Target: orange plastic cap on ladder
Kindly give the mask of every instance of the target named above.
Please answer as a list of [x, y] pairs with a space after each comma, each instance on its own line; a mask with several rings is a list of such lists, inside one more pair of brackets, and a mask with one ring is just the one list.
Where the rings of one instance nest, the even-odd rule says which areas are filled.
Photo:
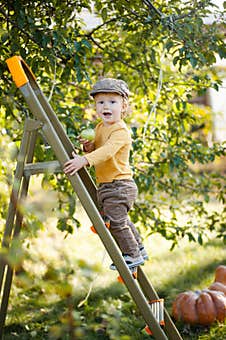
[[35, 80], [36, 79], [34, 75], [29, 67], [24, 61], [21, 56], [14, 56], [6, 60], [8, 67], [15, 83], [18, 88], [24, 85], [29, 82], [29, 80], [26, 74], [25, 69], [29, 74], [29, 76]]

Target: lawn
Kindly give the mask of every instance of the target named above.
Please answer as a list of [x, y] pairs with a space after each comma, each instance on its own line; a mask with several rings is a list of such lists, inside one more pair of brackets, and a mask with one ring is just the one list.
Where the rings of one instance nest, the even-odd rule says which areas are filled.
[[[110, 259], [97, 235], [90, 232], [90, 221], [81, 209], [77, 212], [82, 220], [82, 227], [75, 231], [75, 233], [64, 238], [64, 234], [56, 229], [54, 217], [47, 219], [45, 223], [45, 230], [39, 231], [38, 237], [25, 242], [25, 249], [29, 256], [14, 279], [7, 316], [4, 340], [19, 339], [25, 340], [30, 339], [119, 339], [126, 340], [151, 339], [143, 330], [145, 324], [130, 296], [125, 286], [117, 282], [117, 274], [109, 269]], [[171, 313], [172, 302], [178, 293], [187, 290], [194, 290], [206, 288], [213, 282], [215, 268], [220, 264], [226, 263], [226, 255], [225, 248], [219, 240], [212, 240], [202, 246], [184, 241], [173, 251], [169, 251], [171, 244], [160, 236], [154, 235], [145, 240], [145, 245], [150, 255], [150, 260], [143, 268], [159, 295], [164, 298], [167, 310]], [[212, 339], [226, 339], [226, 325], [215, 324], [210, 327], [190, 327], [181, 323], [177, 326], [183, 338], [188, 340], [197, 339], [203, 340]]]

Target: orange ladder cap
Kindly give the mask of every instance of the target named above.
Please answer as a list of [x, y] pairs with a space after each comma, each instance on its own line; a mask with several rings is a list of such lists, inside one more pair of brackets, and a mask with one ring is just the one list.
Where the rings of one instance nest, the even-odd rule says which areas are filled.
[[22, 58], [21, 56], [14, 56], [6, 60], [6, 62], [15, 83], [18, 88], [24, 85], [29, 82], [29, 80], [25, 72], [25, 69], [29, 72], [31, 76], [34, 80], [36, 79], [34, 75], [29, 67]]

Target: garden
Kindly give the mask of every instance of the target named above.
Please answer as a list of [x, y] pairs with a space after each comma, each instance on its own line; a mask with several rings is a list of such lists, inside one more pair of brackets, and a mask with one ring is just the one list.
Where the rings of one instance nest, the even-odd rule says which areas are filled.
[[[224, 12], [208, 0], [202, 1], [123, 1], [38, 1], [7, 1], [0, 6], [1, 25], [0, 30], [1, 49], [0, 68], [1, 99], [0, 114], [0, 188], [0, 235], [2, 246], [0, 253], [1, 264], [6, 263], [14, 272], [3, 339], [150, 339], [145, 330], [145, 322], [124, 284], [118, 282], [117, 273], [109, 269], [111, 260], [98, 236], [90, 232], [91, 223], [69, 181], [62, 172], [40, 174], [32, 176], [28, 194], [18, 205], [19, 216], [23, 216], [21, 231], [13, 238], [3, 239], [10, 198], [15, 172], [25, 119], [32, 116], [23, 97], [11, 78], [6, 60], [14, 55], [21, 56], [37, 77], [37, 81], [78, 153], [83, 154], [79, 140], [82, 129], [94, 129], [96, 122], [94, 104], [89, 94], [93, 84], [102, 77], [112, 77], [125, 80], [130, 86], [130, 114], [125, 118], [133, 140], [130, 161], [139, 193], [138, 198], [129, 216], [140, 230], [150, 258], [142, 268], [164, 303], [183, 339], [222, 339], [226, 338], [225, 317], [226, 213], [225, 202], [225, 160], [226, 152], [225, 141], [218, 140], [215, 135], [217, 114], [204, 98], [208, 98], [210, 90], [221, 91], [226, 68], [217, 66], [216, 61], [226, 59]], [[55, 162], [56, 155], [40, 129], [36, 142], [33, 163]], [[89, 172], [95, 182], [95, 173], [91, 167]], [[208, 16], [212, 17], [211, 23], [205, 23]]]
[[[47, 218], [44, 229], [38, 232], [37, 237], [26, 242], [26, 260], [14, 278], [14, 283], [12, 288], [4, 339], [150, 339], [144, 330], [145, 323], [129, 294], [125, 286], [117, 281], [117, 273], [108, 269], [111, 261], [98, 236], [92, 233], [90, 229], [91, 223], [81, 206], [78, 211], [82, 226], [73, 235], [69, 235], [64, 239], [64, 234], [56, 229], [56, 222], [54, 218]], [[183, 241], [174, 251], [170, 251], [171, 243], [161, 236], [153, 235], [144, 242], [151, 259], [142, 267], [160, 297], [164, 299], [165, 307], [172, 316], [172, 304], [178, 294], [187, 291], [195, 291], [208, 288], [215, 281], [215, 269], [225, 261], [225, 249], [220, 241], [214, 238], [203, 245]], [[183, 339], [224, 339], [226, 332], [226, 325], [221, 322], [215, 322], [210, 325], [190, 325], [181, 321], [175, 323]], [[48, 208], [46, 212], [49, 215]]]

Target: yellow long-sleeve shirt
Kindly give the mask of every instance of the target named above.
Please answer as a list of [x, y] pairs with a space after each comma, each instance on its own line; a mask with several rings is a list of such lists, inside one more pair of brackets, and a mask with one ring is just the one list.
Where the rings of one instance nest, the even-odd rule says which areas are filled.
[[94, 142], [95, 146], [95, 150], [85, 156], [88, 161], [90, 166], [94, 165], [96, 174], [97, 183], [101, 183], [110, 182], [117, 179], [132, 179], [132, 172], [130, 168], [129, 161], [129, 155], [132, 141], [130, 133], [124, 121], [120, 121], [109, 126], [104, 126], [102, 122], [97, 125], [95, 131], [95, 138]]

